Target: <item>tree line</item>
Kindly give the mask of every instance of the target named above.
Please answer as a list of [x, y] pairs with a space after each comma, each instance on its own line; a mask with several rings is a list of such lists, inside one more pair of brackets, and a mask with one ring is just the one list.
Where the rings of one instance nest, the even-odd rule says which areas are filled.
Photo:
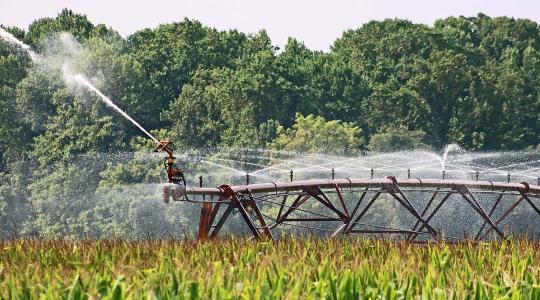
[[[540, 142], [540, 37], [538, 24], [530, 20], [501, 17], [494, 18], [481, 14], [474, 17], [453, 17], [437, 20], [432, 27], [397, 19], [368, 22], [359, 28], [345, 31], [326, 52], [311, 50], [292, 37], [282, 49], [273, 45], [265, 30], [248, 35], [236, 30], [220, 31], [189, 19], [141, 30], [125, 38], [104, 24], [95, 25], [85, 16], [66, 9], [56, 17], [36, 20], [26, 29], [3, 27], [50, 60], [73, 59], [73, 66], [93, 79], [104, 93], [158, 137], [167, 138], [184, 147], [240, 147], [306, 151], [325, 151], [329, 149], [343, 153], [367, 150], [384, 151], [418, 147], [439, 149], [452, 142], [471, 150], [502, 150], [537, 149]], [[75, 203], [54, 202], [61, 198], [71, 199], [75, 190], [80, 195], [103, 187], [133, 181], [138, 182], [153, 181], [157, 176], [134, 164], [126, 166], [111, 165], [97, 168], [91, 165], [74, 165], [69, 163], [73, 156], [148, 150], [153, 146], [131, 124], [119, 117], [89, 92], [73, 93], [61, 74], [45, 66], [36, 67], [24, 53], [0, 39], [0, 216], [12, 216], [13, 222], [2, 222], [5, 231], [12, 232], [23, 222], [30, 222], [27, 231], [56, 234], [64, 229], [57, 227], [64, 222], [81, 225], [80, 214], [70, 216], [56, 213], [63, 210], [84, 211], [84, 201]], [[77, 51], [55, 46], [68, 32]]]

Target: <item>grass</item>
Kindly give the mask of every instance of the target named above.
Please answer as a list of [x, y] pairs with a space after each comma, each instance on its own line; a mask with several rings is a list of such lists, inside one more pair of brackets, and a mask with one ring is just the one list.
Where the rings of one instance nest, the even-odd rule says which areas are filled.
[[524, 240], [475, 244], [471, 243], [415, 245], [402, 242], [388, 242], [364, 240], [286, 239], [276, 243], [262, 242], [256, 243], [233, 239], [218, 241], [201, 243], [185, 240], [169, 240], [130, 242], [119, 240], [83, 241], [19, 240], [0, 242], [0, 297], [4, 299], [27, 299], [31, 298], [52, 299], [158, 299], [279, 299], [316, 298], [339, 299], [375, 298], [394, 299], [492, 299], [496, 298], [517, 299], [523, 298], [540, 299], [540, 243]]

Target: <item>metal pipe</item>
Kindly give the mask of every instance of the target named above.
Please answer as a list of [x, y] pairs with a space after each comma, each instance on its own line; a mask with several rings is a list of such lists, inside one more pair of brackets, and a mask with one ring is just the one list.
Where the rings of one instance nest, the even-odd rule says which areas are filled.
[[[286, 191], [301, 191], [307, 186], [317, 186], [323, 189], [334, 189], [336, 184], [353, 188], [363, 188], [370, 187], [376, 189], [385, 184], [393, 184], [391, 180], [384, 178], [379, 178], [375, 179], [362, 179], [304, 180], [289, 182], [259, 183], [250, 185], [250, 189], [252, 193], [260, 193]], [[447, 180], [435, 179], [396, 179], [400, 187], [415, 187], [424, 189], [431, 188], [453, 188], [460, 185], [467, 186], [472, 189], [491, 191], [519, 191], [526, 192], [526, 187], [520, 183], [495, 182], [489, 181], [457, 180], [451, 179]], [[222, 191], [218, 188], [194, 188], [192, 187], [187, 189], [186, 193], [190, 195], [221, 195]], [[532, 194], [540, 194], [540, 186], [531, 185], [527, 193]], [[245, 192], [245, 186], [241, 186], [232, 186], [231, 188], [236, 192]]]

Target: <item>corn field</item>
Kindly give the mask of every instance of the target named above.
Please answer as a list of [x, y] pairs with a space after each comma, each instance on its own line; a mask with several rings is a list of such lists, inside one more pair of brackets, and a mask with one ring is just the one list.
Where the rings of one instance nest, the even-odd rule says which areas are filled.
[[439, 242], [421, 245], [407, 243], [358, 239], [331, 240], [306, 238], [302, 239], [287, 238], [277, 242], [251, 242], [236, 239], [202, 242], [187, 240], [126, 241], [120, 240], [81, 241], [53, 240], [16, 240], [0, 242], [0, 298], [5, 299], [282, 299], [375, 299], [540, 299], [540, 243], [526, 240], [486, 243], [470, 243], [448, 244]]

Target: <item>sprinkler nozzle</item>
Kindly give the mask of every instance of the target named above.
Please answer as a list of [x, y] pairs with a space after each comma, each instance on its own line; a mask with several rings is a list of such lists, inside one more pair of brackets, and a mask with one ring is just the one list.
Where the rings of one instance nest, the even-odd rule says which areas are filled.
[[153, 152], [159, 152], [163, 151], [167, 153], [167, 157], [165, 159], [165, 166], [167, 171], [167, 175], [170, 183], [173, 183], [186, 185], [183, 170], [179, 168], [175, 165], [175, 158], [173, 154], [172, 146], [172, 142], [168, 140], [160, 140]]
[[171, 161], [172, 163], [174, 162], [174, 158], [172, 150], [169, 146], [172, 145], [172, 142], [168, 140], [161, 140], [159, 142], [154, 150], [154, 152], [159, 152], [163, 151], [167, 152], [168, 156], [167, 159], [169, 160], [173, 160]]

